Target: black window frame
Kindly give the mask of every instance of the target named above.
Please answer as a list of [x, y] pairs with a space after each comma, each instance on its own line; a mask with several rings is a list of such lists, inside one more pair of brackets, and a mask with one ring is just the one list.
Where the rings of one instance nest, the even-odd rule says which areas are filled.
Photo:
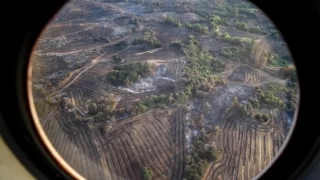
[[[36, 132], [29, 109], [27, 91], [26, 92], [27, 67], [32, 48], [43, 28], [57, 11], [67, 2], [63, 0], [40, 1], [42, 0], [31, 0], [29, 1], [12, 1], [2, 7], [9, 10], [10, 14], [3, 14], [5, 28], [4, 41], [5, 46], [2, 53], [3, 57], [1, 74], [0, 78], [2, 83], [0, 97], [0, 129], [1, 135], [10, 148], [18, 158], [37, 179], [72, 179], [73, 177], [61, 168], [58, 163], [50, 154]], [[319, 152], [320, 132], [317, 125], [317, 116], [318, 101], [316, 85], [317, 81], [317, 70], [316, 61], [318, 57], [318, 49], [317, 42], [320, 42], [320, 30], [319, 1], [313, 0], [298, 1], [282, 0], [250, 0], [256, 5], [265, 12], [282, 34], [284, 39], [287, 43], [297, 67], [298, 77], [300, 81], [300, 102], [297, 119], [294, 130], [280, 155], [272, 161], [271, 165], [255, 178], [263, 180], [272, 179], [295, 179], [299, 177], [304, 176], [308, 168], [314, 166], [313, 161]]]

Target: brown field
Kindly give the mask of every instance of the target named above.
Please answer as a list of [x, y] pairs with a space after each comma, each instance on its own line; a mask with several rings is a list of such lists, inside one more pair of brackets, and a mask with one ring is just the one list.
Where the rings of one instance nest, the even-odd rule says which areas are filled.
[[243, 119], [240, 115], [235, 113], [229, 116], [223, 124], [223, 129], [218, 137], [216, 137], [215, 141], [218, 147], [222, 147], [224, 150], [224, 154], [217, 162], [210, 164], [203, 179], [239, 179], [243, 180], [248, 179], [252, 179], [266, 167], [279, 150], [287, 135], [290, 127], [283, 123], [285, 120], [283, 113], [276, 110], [271, 110], [272, 116], [271, 120], [261, 125], [255, 123], [248, 119]]
[[61, 155], [71, 166], [85, 177], [89, 179], [140, 179], [140, 171], [142, 167], [150, 167], [155, 174], [154, 179], [182, 179], [185, 153], [184, 130], [184, 109], [171, 109], [169, 110], [154, 110], [139, 116], [121, 121], [117, 124], [106, 134], [102, 133], [98, 128], [96, 131], [89, 130], [85, 123], [75, 121], [73, 115], [68, 113], [58, 114], [49, 114], [42, 123], [47, 135], [54, 146], [59, 148], [56, 149]]

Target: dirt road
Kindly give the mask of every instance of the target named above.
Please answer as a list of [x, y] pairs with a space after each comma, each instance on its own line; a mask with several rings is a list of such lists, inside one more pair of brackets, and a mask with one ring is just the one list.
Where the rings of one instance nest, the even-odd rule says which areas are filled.
[[[76, 53], [83, 51], [86, 51], [99, 48], [108, 46], [112, 46], [122, 41], [124, 41], [130, 38], [132, 34], [129, 35], [119, 39], [112, 42], [104, 43], [96, 45], [94, 44], [86, 44], [81, 46], [75, 47], [62, 47], [50, 50], [38, 51], [33, 52], [38, 55], [46, 54], [55, 55], [62, 55]], [[71, 49], [73, 50], [70, 50]]]
[[75, 76], [73, 80], [71, 81], [57, 92], [61, 92], [68, 87], [73, 83], [85, 72], [99, 62], [101, 62], [102, 59], [107, 59], [124, 51], [125, 51], [130, 48], [134, 46], [128, 46], [128, 47], [124, 49], [113, 54], [109, 55], [105, 57], [102, 57], [106, 55], [104, 54], [92, 60], [92, 63], [84, 69], [76, 76]]

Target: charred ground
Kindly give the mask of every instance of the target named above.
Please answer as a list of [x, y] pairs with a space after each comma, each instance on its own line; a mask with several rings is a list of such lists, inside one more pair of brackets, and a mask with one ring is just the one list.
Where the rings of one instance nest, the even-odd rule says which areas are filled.
[[249, 3], [241, 1], [131, 1], [122, 2], [77, 0], [66, 5], [46, 29], [40, 38], [33, 54], [33, 93], [36, 108], [45, 132], [61, 156], [86, 179], [249, 179], [258, 174], [272, 159], [280, 149], [290, 129], [297, 102], [297, 83], [294, 66], [285, 43], [273, 25], [261, 11]]

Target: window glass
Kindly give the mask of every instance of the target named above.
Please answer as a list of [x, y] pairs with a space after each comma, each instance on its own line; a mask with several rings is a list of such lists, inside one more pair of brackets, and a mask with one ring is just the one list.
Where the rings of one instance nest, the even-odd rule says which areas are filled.
[[286, 44], [278, 30], [261, 10], [247, 1], [207, 0], [196, 1], [148, 0], [72, 0], [62, 9], [47, 26], [39, 38], [32, 55], [32, 96], [38, 117], [47, 137], [60, 156], [75, 170], [85, 178], [94, 180], [107, 179], [185, 179], [189, 180], [212, 179], [252, 179], [265, 168], [280, 151], [294, 123], [294, 117], [298, 99], [298, 83], [294, 64]]

